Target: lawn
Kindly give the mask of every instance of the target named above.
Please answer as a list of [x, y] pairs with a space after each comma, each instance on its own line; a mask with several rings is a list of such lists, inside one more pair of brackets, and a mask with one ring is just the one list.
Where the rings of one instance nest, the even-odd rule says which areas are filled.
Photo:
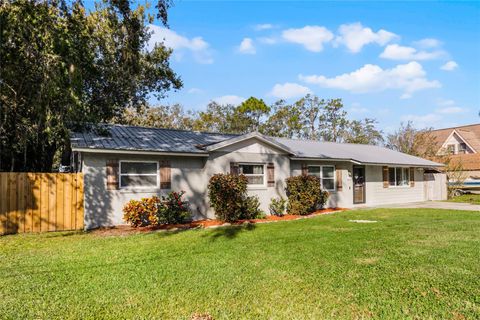
[[480, 194], [463, 194], [465, 195], [458, 196], [448, 200], [450, 202], [459, 202], [475, 204], [480, 204]]
[[[328, 318], [435, 319], [480, 319], [480, 213], [474, 212], [421, 209], [379, 209], [351, 211], [302, 220], [236, 227], [104, 237], [94, 234], [70, 233], [55, 233], [36, 235], [0, 236], [0, 319], [32, 318], [41, 319], [96, 318], [111, 319], [130, 318], [189, 319], [193, 313], [209, 313], [216, 319], [324, 319]], [[375, 223], [364, 224], [349, 222], [350, 219], [379, 220]]]

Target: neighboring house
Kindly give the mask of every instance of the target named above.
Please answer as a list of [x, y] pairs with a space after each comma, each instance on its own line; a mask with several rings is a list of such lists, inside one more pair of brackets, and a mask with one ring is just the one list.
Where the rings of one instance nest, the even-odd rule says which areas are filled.
[[461, 164], [464, 173], [463, 177], [467, 179], [467, 182], [472, 182], [477, 181], [480, 185], [480, 124], [473, 124], [464, 126], [435, 130], [431, 132], [436, 144], [438, 160], [441, 161], [442, 157], [445, 157], [455, 164]]
[[214, 212], [208, 203], [207, 188], [210, 177], [217, 173], [243, 173], [249, 180], [249, 193], [259, 196], [262, 209], [267, 213], [271, 198], [285, 196], [285, 179], [291, 176], [305, 174], [319, 176], [323, 189], [330, 191], [327, 207], [353, 207], [422, 201], [426, 199], [424, 187], [424, 170], [442, 165], [437, 163], [377, 146], [296, 140], [268, 137], [257, 133], [235, 135], [115, 125], [105, 125], [101, 135], [93, 132], [73, 133], [71, 139], [72, 154], [75, 170], [84, 173], [85, 199], [85, 224], [87, 228], [123, 224], [122, 209], [125, 203], [132, 199], [163, 194], [171, 190], [185, 190], [196, 218], [214, 218]]

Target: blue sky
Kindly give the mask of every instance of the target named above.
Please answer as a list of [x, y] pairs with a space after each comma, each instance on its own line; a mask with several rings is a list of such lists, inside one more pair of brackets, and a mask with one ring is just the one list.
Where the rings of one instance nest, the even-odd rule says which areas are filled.
[[342, 98], [351, 118], [375, 117], [381, 128], [387, 132], [397, 128], [401, 121], [412, 120], [419, 127], [430, 126], [438, 128], [479, 122], [480, 100], [480, 2], [312, 2], [223, 2], [177, 1], [169, 13], [170, 31], [154, 26], [152, 41], [166, 40], [166, 44], [174, 48], [172, 66], [184, 81], [184, 89], [171, 94], [159, 103], [181, 103], [187, 109], [202, 110], [210, 100], [237, 102], [250, 96], [259, 97], [270, 103], [280, 98], [294, 101], [309, 91], [323, 98]]

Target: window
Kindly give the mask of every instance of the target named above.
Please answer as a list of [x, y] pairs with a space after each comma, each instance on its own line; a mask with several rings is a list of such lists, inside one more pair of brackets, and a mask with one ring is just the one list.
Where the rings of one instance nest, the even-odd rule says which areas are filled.
[[257, 186], [264, 186], [265, 184], [265, 176], [264, 172], [265, 172], [263, 164], [239, 164], [239, 173], [244, 175], [247, 177], [249, 186], [250, 185]]
[[154, 162], [120, 161], [120, 188], [154, 188], [159, 186], [158, 166], [158, 162]]
[[321, 184], [322, 189], [330, 191], [334, 191], [335, 189], [335, 167], [333, 166], [309, 166], [308, 169], [308, 174], [314, 176], [316, 176], [320, 178]]
[[410, 182], [410, 172], [409, 168], [394, 167], [390, 167], [389, 170], [389, 185], [392, 186], [409, 186]]
[[455, 145], [453, 144], [448, 144], [446, 150], [447, 148], [447, 154], [455, 154]]
[[461, 143], [459, 144], [458, 153], [463, 154], [465, 154], [467, 149], [467, 147], [466, 143]]

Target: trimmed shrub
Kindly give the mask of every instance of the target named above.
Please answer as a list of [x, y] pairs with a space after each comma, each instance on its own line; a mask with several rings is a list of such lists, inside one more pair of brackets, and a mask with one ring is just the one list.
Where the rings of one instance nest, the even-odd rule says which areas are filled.
[[271, 215], [280, 216], [278, 217], [284, 216], [286, 208], [287, 202], [287, 200], [282, 197], [278, 198], [272, 198], [269, 207], [270, 213]]
[[286, 180], [286, 189], [288, 200], [287, 210], [289, 214], [300, 215], [307, 215], [324, 206], [327, 200], [329, 195], [327, 191], [322, 191], [320, 185], [320, 178], [313, 176], [301, 176], [288, 177]]
[[155, 196], [148, 198], [142, 198], [140, 201], [136, 200], [130, 200], [123, 208], [124, 215], [123, 219], [128, 223], [134, 227], [155, 226], [166, 224], [172, 224], [183, 223], [191, 219], [191, 214], [188, 202], [184, 201], [182, 198], [185, 193], [184, 191], [180, 192], [171, 192], [161, 198]]
[[186, 191], [182, 191], [180, 192], [172, 192], [168, 193], [166, 197], [162, 197], [162, 200], [158, 208], [157, 215], [157, 224], [179, 224], [184, 223], [191, 220], [191, 212], [189, 208], [189, 203], [183, 200], [182, 198]]
[[143, 198], [139, 201], [140, 200], [131, 200], [124, 206], [123, 210], [124, 214], [123, 219], [128, 223], [134, 227], [147, 226], [151, 224], [156, 224], [158, 207], [162, 200], [158, 197], [154, 196], [150, 198]]
[[240, 219], [262, 219], [266, 218], [266, 214], [260, 209], [260, 202], [258, 197], [256, 196], [248, 196], [244, 199], [242, 207], [242, 213]]
[[216, 174], [210, 178], [208, 189], [208, 193], [210, 200], [210, 205], [214, 208], [216, 217], [220, 220], [230, 222], [232, 222], [243, 219], [255, 219], [264, 218], [265, 214], [260, 208], [260, 202], [257, 196], [248, 196], [247, 189], [248, 179], [243, 175], [221, 174]]

